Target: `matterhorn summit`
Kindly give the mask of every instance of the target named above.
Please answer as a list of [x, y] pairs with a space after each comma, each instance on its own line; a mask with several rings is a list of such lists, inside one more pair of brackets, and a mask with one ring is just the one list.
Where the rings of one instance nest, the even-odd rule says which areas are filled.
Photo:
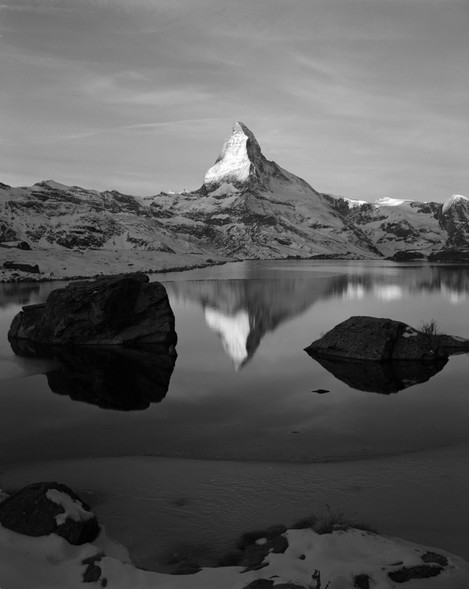
[[264, 167], [265, 158], [262, 154], [261, 149], [253, 133], [242, 122], [236, 122], [233, 127], [231, 136], [225, 141], [220, 155], [213, 166], [207, 171], [204, 181], [205, 187], [210, 191], [218, 188], [224, 184], [231, 185], [237, 188], [253, 187], [263, 183], [266, 171]]
[[254, 135], [243, 122], [236, 122], [233, 127], [231, 136], [225, 141], [221, 153], [212, 167], [207, 171], [204, 181], [204, 187], [208, 193], [219, 193], [230, 194], [236, 191], [256, 191], [273, 192], [279, 187], [295, 185], [296, 190], [318, 194], [307, 182], [283, 169], [274, 162], [266, 159], [262, 153], [260, 146]]

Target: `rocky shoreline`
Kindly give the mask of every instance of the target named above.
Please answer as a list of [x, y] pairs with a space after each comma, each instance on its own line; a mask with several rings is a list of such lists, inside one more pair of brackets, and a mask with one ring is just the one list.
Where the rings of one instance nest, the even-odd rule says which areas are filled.
[[285, 589], [370, 589], [374, 587], [391, 588], [397, 585], [427, 588], [464, 589], [469, 581], [469, 564], [461, 558], [444, 551], [382, 536], [367, 527], [346, 519], [342, 512], [307, 517], [288, 528], [282, 524], [242, 534], [231, 551], [219, 560], [217, 567], [201, 567], [195, 558], [175, 558], [168, 572], [156, 572], [136, 568], [125, 548], [110, 541], [89, 505], [84, 502], [68, 486], [55, 482], [30, 484], [10, 493], [0, 492], [0, 575], [6, 589], [33, 585], [37, 589], [71, 589], [93, 585], [113, 589], [154, 589], [162, 587], [169, 589], [266, 589], [273, 587]]
[[[97, 278], [107, 276], [140, 272], [147, 274], [177, 272], [225, 264], [233, 260], [222, 257], [209, 258], [198, 254], [164, 254], [147, 251], [130, 250], [116, 251], [81, 250], [77, 251], [51, 250], [6, 250], [0, 249], [0, 283], [41, 282], [67, 281]], [[4, 263], [39, 265], [39, 272], [26, 272], [4, 267]]]

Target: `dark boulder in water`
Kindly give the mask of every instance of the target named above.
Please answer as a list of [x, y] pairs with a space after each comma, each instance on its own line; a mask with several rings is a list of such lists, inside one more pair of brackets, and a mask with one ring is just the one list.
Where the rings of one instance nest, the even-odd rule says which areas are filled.
[[390, 319], [364, 316], [353, 316], [336, 326], [304, 350], [313, 357], [339, 358], [380, 362], [391, 360], [404, 360], [433, 361], [446, 358], [453, 353], [469, 351], [469, 340], [462, 338], [438, 334], [434, 332], [426, 333], [415, 329], [401, 322]]
[[71, 544], [78, 545], [93, 541], [100, 532], [100, 527], [96, 518], [88, 506], [67, 486], [57, 482], [42, 482], [28, 485], [19, 490], [0, 503], [0, 524], [6, 528], [21, 534], [37, 537], [54, 533], [64, 538]]
[[141, 274], [133, 274], [113, 277], [104, 277], [96, 280], [71, 283], [67, 287], [51, 292], [45, 304], [26, 306], [13, 320], [8, 335], [9, 341], [24, 340], [36, 343], [78, 345], [129, 345], [158, 344], [168, 349], [177, 343], [174, 318], [164, 286], [158, 282], [149, 282], [148, 276]]

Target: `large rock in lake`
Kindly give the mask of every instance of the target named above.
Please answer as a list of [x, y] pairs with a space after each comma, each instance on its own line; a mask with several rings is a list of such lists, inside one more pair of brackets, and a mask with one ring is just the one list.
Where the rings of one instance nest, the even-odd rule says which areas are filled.
[[54, 533], [64, 538], [71, 544], [78, 545], [93, 541], [99, 535], [100, 527], [96, 518], [88, 506], [67, 486], [56, 482], [45, 482], [27, 485], [0, 503], [0, 522], [2, 526], [18, 533], [33, 536], [42, 536]]
[[8, 335], [10, 342], [17, 340], [25, 340], [37, 343], [81, 345], [125, 345], [158, 344], [168, 349], [176, 344], [177, 340], [174, 317], [164, 286], [158, 282], [149, 282], [149, 277], [141, 273], [112, 277], [105, 277], [92, 281], [73, 282], [64, 288], [52, 291], [45, 304], [26, 306], [13, 320]]
[[348, 359], [374, 361], [403, 360], [433, 361], [444, 358], [453, 353], [469, 351], [469, 340], [435, 333], [426, 333], [417, 330], [401, 322], [385, 318], [379, 318], [364, 316], [354, 316], [339, 324], [305, 349], [308, 354], [315, 357], [350, 358]]

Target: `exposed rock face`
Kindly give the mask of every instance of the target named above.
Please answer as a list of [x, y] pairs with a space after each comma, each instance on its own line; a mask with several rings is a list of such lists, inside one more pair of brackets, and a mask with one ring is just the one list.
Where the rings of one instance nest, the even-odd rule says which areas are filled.
[[45, 304], [27, 306], [14, 318], [8, 333], [8, 340], [26, 340], [36, 343], [82, 345], [108, 345], [125, 344], [129, 345], [156, 344], [168, 349], [176, 344], [177, 336], [174, 327], [174, 316], [168, 300], [165, 288], [158, 282], [149, 283], [148, 277], [142, 274], [135, 274], [73, 283], [64, 288], [51, 292]]
[[448, 263], [465, 263], [469, 262], [469, 249], [445, 249], [447, 250], [442, 250], [429, 255], [428, 259], [433, 262]]
[[331, 196], [331, 202], [349, 222], [360, 228], [380, 252], [387, 257], [391, 257], [397, 252], [411, 250], [425, 256], [431, 252], [443, 248], [448, 239], [448, 234], [440, 221], [440, 213], [443, 205], [435, 202], [424, 203], [407, 200], [384, 198], [378, 199], [372, 203], [365, 203], [361, 201], [355, 201], [340, 197], [335, 199]]
[[310, 356], [317, 357], [347, 358], [358, 360], [366, 360], [378, 362], [390, 360], [409, 360], [432, 361], [448, 357], [449, 354], [458, 351], [469, 351], [469, 340], [450, 336], [422, 333], [401, 322], [388, 319], [363, 316], [353, 316], [335, 327], [318, 340], [315, 341], [305, 349]]
[[412, 250], [426, 256], [439, 250], [469, 248], [469, 199], [460, 195], [452, 197], [444, 204], [385, 198], [370, 203], [318, 192], [305, 181], [265, 158], [253, 133], [242, 122], [237, 122], [217, 161], [206, 173], [203, 186], [199, 190], [175, 194], [163, 192], [153, 197], [135, 197], [114, 191], [101, 192], [60, 184], [51, 180], [40, 182], [31, 187], [14, 188], [0, 183], [0, 242], [26, 241], [34, 248], [103, 249], [138, 249], [179, 253], [219, 254], [244, 258], [308, 258], [312, 256], [354, 258], [392, 257], [396, 252]]
[[93, 541], [101, 531], [96, 518], [88, 506], [67, 486], [56, 482], [32, 483], [14, 493], [0, 503], [0, 522], [2, 526], [18, 533], [33, 536], [42, 536], [54, 533], [64, 538], [71, 544], [77, 545]]
[[39, 273], [40, 272], [38, 264], [34, 265], [14, 262], [12, 261], [6, 261], [8, 262], [4, 262], [3, 267], [7, 269], [16, 270], [23, 272], [35, 273]]
[[393, 255], [390, 259], [394, 261], [399, 262], [411, 261], [420, 260], [425, 258], [424, 254], [421, 252], [410, 250], [400, 250]]
[[148, 344], [139, 348], [131, 348], [127, 346], [53, 346], [36, 344], [23, 340], [12, 341], [13, 352], [21, 356], [43, 358], [55, 360], [56, 367], [47, 374], [48, 385], [53, 393], [67, 395], [73, 400], [96, 405], [101, 408], [125, 411], [147, 409], [151, 403], [161, 402], [167, 393], [177, 357], [176, 352], [172, 346], [169, 351], [163, 351], [161, 347]]
[[431, 362], [411, 361], [397, 361], [391, 360], [386, 362], [366, 361], [354, 361], [349, 359], [314, 356], [312, 356], [327, 370], [337, 378], [352, 388], [357, 390], [382, 394], [393, 394], [410, 387], [427, 381], [443, 369], [448, 360], [443, 358]]
[[0, 242], [0, 246], [1, 248], [14, 249], [27, 250], [31, 250], [31, 246], [25, 241], [3, 241], [5, 242]]
[[469, 239], [469, 198], [461, 195], [452, 195], [443, 205], [439, 216], [440, 224], [448, 232], [448, 238], [445, 245], [445, 249], [468, 247]]

